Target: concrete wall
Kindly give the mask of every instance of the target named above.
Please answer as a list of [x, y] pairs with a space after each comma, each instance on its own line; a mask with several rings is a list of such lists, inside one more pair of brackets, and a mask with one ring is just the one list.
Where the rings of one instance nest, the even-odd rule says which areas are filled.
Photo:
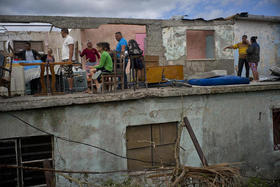
[[[237, 20], [235, 24], [234, 25], [234, 43], [237, 43], [241, 41], [241, 39], [242, 35], [247, 34], [249, 41], [251, 36], [258, 36], [257, 42], [259, 43], [261, 52], [260, 55], [260, 59], [259, 66], [258, 70], [260, 74], [265, 76], [270, 74], [269, 68], [276, 65], [280, 68], [280, 25], [279, 23], [267, 22], [261, 22], [241, 20]], [[238, 63], [238, 52], [236, 49], [234, 57], [234, 62], [236, 66]], [[243, 68], [243, 73], [245, 76], [245, 71]]]
[[117, 42], [115, 38], [115, 33], [119, 31], [122, 33], [124, 38], [128, 41], [131, 39], [136, 39], [136, 37], [135, 37], [137, 33], [146, 33], [146, 28], [145, 26], [135, 25], [126, 25], [118, 24], [120, 25], [114, 24], [109, 24], [105, 25], [101, 25], [99, 28], [95, 29], [85, 29], [81, 30], [82, 46], [84, 48], [86, 48], [87, 41], [92, 41], [94, 48], [98, 42], [106, 42], [110, 43], [110, 47], [115, 50], [117, 43]]
[[[51, 33], [42, 31], [41, 32], [33, 31], [9, 31], [4, 33], [0, 33], [0, 50], [1, 50], [5, 49], [5, 41], [11, 41], [15, 40], [22, 41], [43, 41], [44, 49], [44, 53], [47, 53], [48, 48], [50, 48], [53, 50], [53, 54], [56, 60], [57, 61], [61, 61], [61, 48], [63, 43], [63, 39], [59, 31], [52, 31]], [[80, 29], [73, 29], [70, 31], [70, 35], [75, 39], [73, 40], [78, 41], [79, 50], [80, 48], [81, 50], [81, 36]]]
[[47, 49], [50, 48], [54, 49], [53, 50], [53, 53], [57, 61], [61, 59], [61, 48], [63, 41], [63, 40], [60, 33], [61, 32], [53, 31], [51, 33], [47, 32], [40, 32], [34, 31], [30, 32], [26, 31], [7, 31], [9, 32], [1, 33], [0, 34], [0, 42], [3, 44], [0, 44], [0, 49], [3, 48], [4, 48], [4, 42], [7, 41], [11, 41], [15, 40], [22, 41], [43, 41], [44, 48], [44, 52], [47, 53]]
[[[223, 49], [225, 46], [230, 44], [233, 40], [233, 25], [211, 25], [211, 24], [199, 26], [194, 26], [185, 24], [187, 26], [170, 27], [162, 28], [162, 40], [163, 42], [165, 63], [171, 65], [175, 64], [184, 65], [184, 72], [185, 76], [193, 74], [197, 72], [201, 72], [210, 71], [216, 69], [223, 69], [228, 71], [228, 74], [234, 74], [233, 57], [233, 52], [224, 52]], [[186, 38], [186, 30], [214, 30], [214, 37], [215, 45], [214, 54], [215, 58], [211, 59], [205, 59], [187, 60], [187, 51], [186, 47], [188, 44]]]
[[[126, 155], [126, 146], [125, 135], [127, 126], [181, 121], [181, 114], [188, 117], [199, 142], [210, 164], [229, 162], [244, 162], [242, 166], [242, 174], [266, 177], [275, 177], [280, 175], [280, 151], [273, 151], [273, 134], [272, 107], [280, 108], [280, 90], [266, 91], [242, 93], [236, 93], [160, 98], [149, 98], [138, 100], [79, 105], [12, 112], [16, 115], [39, 128], [54, 134], [101, 147], [121, 155]], [[62, 169], [104, 171], [112, 170], [127, 169], [127, 161], [95, 149], [81, 145], [54, 139], [55, 168]], [[15, 137], [30, 136], [42, 134], [3, 112], [0, 114], [1, 124], [0, 139]], [[181, 138], [181, 145], [184, 149], [180, 150], [181, 163], [186, 165], [199, 166], [200, 160], [185, 128]], [[58, 186], [68, 186], [71, 184], [61, 177], [57, 177]], [[99, 178], [89, 176], [89, 181]], [[71, 175], [77, 178], [83, 176]], [[111, 174], [108, 178], [113, 177]]]

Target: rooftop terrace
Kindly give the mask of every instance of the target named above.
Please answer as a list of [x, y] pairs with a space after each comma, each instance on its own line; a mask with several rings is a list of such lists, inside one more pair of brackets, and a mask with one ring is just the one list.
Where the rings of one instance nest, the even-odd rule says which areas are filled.
[[65, 106], [85, 104], [101, 103], [108, 102], [113, 102], [131, 100], [136, 100], [146, 98], [157, 98], [174, 97], [187, 96], [198, 95], [221, 94], [231, 93], [252, 92], [257, 92], [273, 90], [280, 90], [280, 82], [260, 82], [247, 85], [238, 85], [216, 86], [193, 86], [192, 88], [180, 87], [181, 88], [175, 87], [153, 88], [143, 89], [139, 89], [135, 91], [131, 90], [126, 90], [121, 92], [101, 94], [96, 94], [78, 93], [61, 95], [51, 96], [42, 96], [38, 97], [32, 96], [25, 96], [9, 98], [0, 98], [0, 111], [11, 111], [44, 108], [50, 107]]

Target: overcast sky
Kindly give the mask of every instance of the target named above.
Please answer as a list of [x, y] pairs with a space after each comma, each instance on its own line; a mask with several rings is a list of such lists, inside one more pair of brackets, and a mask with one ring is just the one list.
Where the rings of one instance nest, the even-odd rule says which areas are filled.
[[77, 16], [102, 17], [118, 17], [141, 18], [164, 18], [168, 19], [175, 15], [189, 15], [189, 18], [196, 18], [201, 17], [205, 19], [210, 19], [218, 17], [225, 17], [242, 12], [248, 12], [252, 14], [280, 16], [280, 0], [0, 0], [0, 14], [19, 15], [28, 15]]

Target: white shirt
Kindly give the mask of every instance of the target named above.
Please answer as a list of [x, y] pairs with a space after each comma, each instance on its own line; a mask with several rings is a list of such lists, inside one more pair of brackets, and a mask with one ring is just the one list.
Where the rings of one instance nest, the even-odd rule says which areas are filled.
[[35, 60], [33, 54], [32, 50], [27, 51], [26, 49], [25, 58], [26, 56], [26, 61], [31, 61]]
[[[62, 47], [62, 60], [68, 60], [69, 58], [69, 45], [72, 44], [74, 45], [74, 39], [69, 35], [68, 34], [64, 40]], [[75, 54], [73, 49], [73, 53], [72, 60], [75, 60]]]

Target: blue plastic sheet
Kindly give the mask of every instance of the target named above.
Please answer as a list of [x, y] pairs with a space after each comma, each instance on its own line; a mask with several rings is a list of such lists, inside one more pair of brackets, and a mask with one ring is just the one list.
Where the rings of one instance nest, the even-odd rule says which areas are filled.
[[247, 78], [236, 76], [223, 76], [219, 77], [212, 78], [198, 79], [192, 79], [187, 82], [192, 85], [205, 86], [225, 85], [243, 84], [249, 84], [250, 80]]

